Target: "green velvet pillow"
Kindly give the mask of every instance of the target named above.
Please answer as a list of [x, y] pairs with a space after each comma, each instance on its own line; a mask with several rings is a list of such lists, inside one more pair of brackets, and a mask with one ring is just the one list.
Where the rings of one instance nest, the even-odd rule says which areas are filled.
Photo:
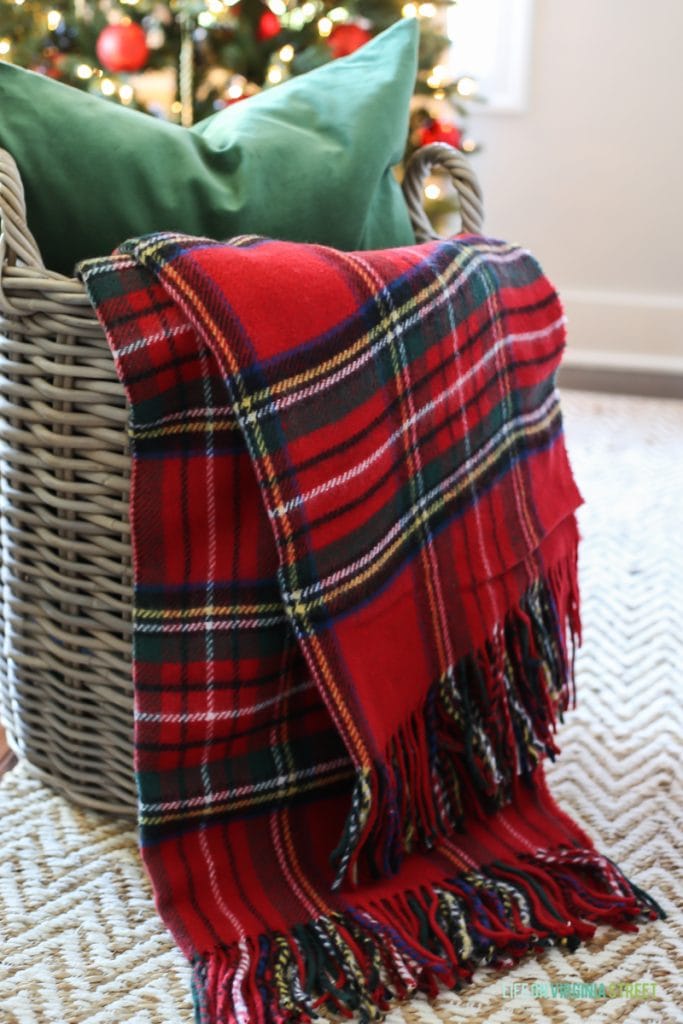
[[189, 130], [113, 104], [9, 64], [0, 63], [0, 143], [17, 161], [26, 191], [29, 223], [48, 268], [70, 275], [78, 259], [106, 254], [127, 238], [162, 229], [223, 239], [244, 232], [297, 241], [317, 242], [348, 250], [392, 247], [415, 242], [406, 207], [391, 168], [402, 156], [407, 133], [409, 101], [415, 81], [418, 28], [413, 20], [401, 20], [350, 56], [330, 63], [219, 112]]

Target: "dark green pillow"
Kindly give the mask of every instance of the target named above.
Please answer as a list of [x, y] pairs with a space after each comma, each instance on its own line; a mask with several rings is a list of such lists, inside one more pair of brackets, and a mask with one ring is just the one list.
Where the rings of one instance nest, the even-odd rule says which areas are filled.
[[225, 239], [244, 232], [297, 241], [317, 242], [348, 250], [392, 247], [415, 242], [406, 207], [391, 169], [402, 156], [407, 133], [409, 102], [416, 74], [417, 23], [403, 19], [348, 57], [330, 63], [219, 112], [189, 130], [113, 104], [9, 64], [0, 63], [0, 143], [17, 161], [26, 191], [29, 223], [48, 268], [70, 275], [78, 259], [106, 254], [127, 238], [162, 229]]

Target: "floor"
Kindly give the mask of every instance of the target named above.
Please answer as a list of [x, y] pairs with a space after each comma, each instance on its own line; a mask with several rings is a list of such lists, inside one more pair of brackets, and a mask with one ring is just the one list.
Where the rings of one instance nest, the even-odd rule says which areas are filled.
[[[669, 917], [626, 934], [605, 928], [572, 955], [549, 949], [542, 958], [528, 958], [504, 976], [482, 968], [464, 993], [445, 993], [432, 1002], [421, 996], [391, 1012], [386, 1024], [466, 1024], [675, 1024], [682, 1021], [683, 995], [683, 854], [680, 847], [683, 818], [683, 541], [683, 403], [564, 392], [567, 441], [578, 482], [586, 501], [579, 514], [582, 539], [580, 559], [584, 639], [577, 661], [578, 707], [567, 715], [558, 735], [562, 753], [549, 772], [551, 787], [560, 804], [594, 837], [596, 844], [666, 908]], [[21, 766], [5, 776], [0, 791], [0, 920], [9, 940], [0, 954], [0, 1022], [15, 1024], [192, 1024], [188, 967], [156, 916], [152, 895], [138, 860], [135, 831], [113, 820], [79, 811], [40, 785]], [[628, 994], [606, 998], [552, 995], [551, 985], [566, 982], [655, 985], [655, 995]]]

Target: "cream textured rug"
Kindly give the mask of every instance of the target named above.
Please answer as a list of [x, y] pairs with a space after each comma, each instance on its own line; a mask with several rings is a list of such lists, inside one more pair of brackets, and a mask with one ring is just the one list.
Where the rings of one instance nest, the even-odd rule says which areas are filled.
[[[577, 662], [578, 708], [569, 714], [559, 734], [564, 753], [550, 771], [551, 786], [560, 803], [632, 877], [666, 908], [669, 920], [647, 925], [635, 936], [601, 928], [591, 944], [570, 955], [552, 950], [503, 975], [483, 970], [464, 994], [445, 994], [432, 1004], [420, 997], [387, 1017], [388, 1024], [582, 1022], [683, 1022], [683, 852], [680, 845], [683, 816], [683, 540], [683, 403], [564, 393], [568, 442], [577, 478], [588, 504], [580, 510], [584, 645]], [[116, 822], [74, 809], [18, 768], [0, 785], [0, 1024], [193, 1024], [188, 968], [158, 919], [138, 857], [134, 833]]]

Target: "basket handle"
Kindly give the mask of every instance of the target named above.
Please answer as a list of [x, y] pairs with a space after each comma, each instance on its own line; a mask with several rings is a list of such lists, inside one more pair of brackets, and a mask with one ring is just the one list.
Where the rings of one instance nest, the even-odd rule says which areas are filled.
[[10, 153], [0, 147], [0, 267], [6, 257], [10, 263], [15, 257], [28, 267], [43, 270], [44, 266], [38, 246], [27, 224], [24, 189], [16, 163]]
[[451, 176], [459, 198], [462, 232], [480, 234], [483, 223], [483, 198], [480, 185], [469, 163], [460, 151], [444, 143], [434, 143], [417, 149], [408, 160], [402, 187], [416, 238], [418, 243], [440, 238], [427, 217], [423, 204], [423, 183], [435, 165], [443, 167]]

